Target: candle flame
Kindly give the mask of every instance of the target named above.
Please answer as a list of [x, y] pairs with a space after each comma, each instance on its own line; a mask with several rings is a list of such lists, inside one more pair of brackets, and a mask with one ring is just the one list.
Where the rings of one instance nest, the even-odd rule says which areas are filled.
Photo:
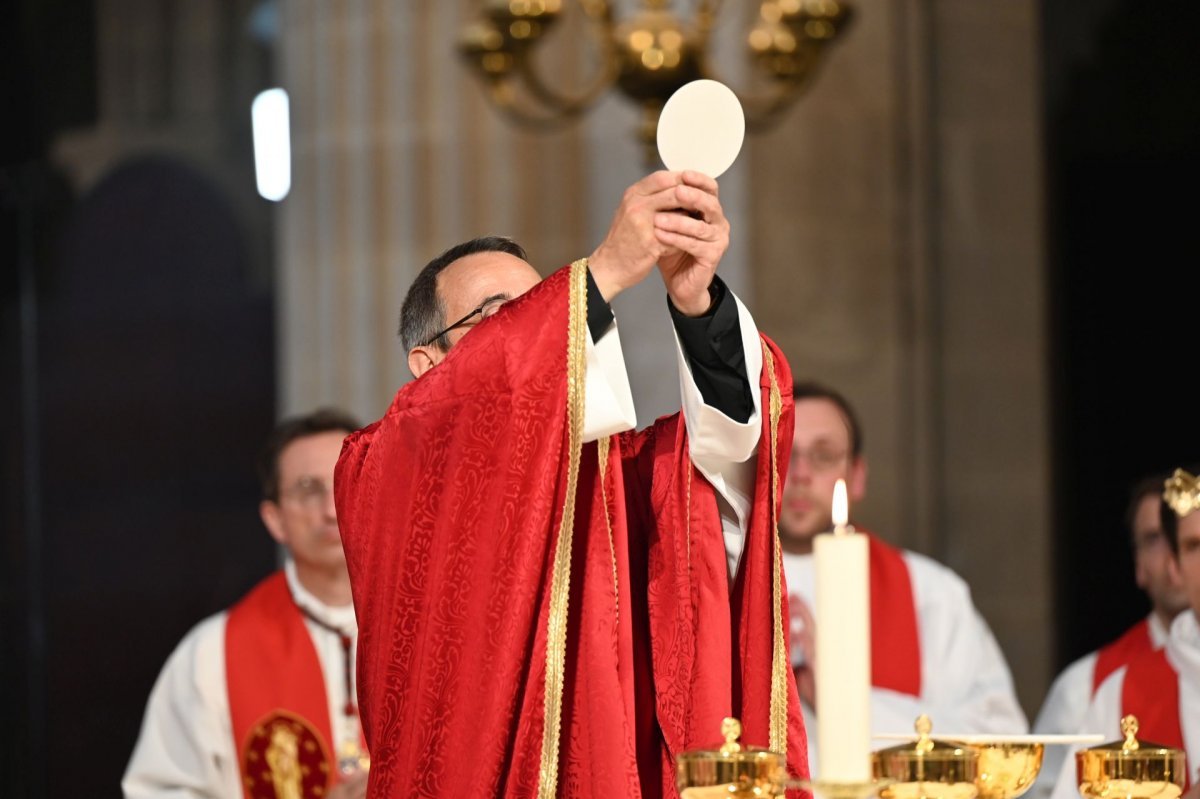
[[835, 533], [845, 533], [848, 520], [848, 501], [846, 485], [844, 480], [839, 478], [835, 485], [833, 497], [832, 512], [832, 518], [834, 525]]

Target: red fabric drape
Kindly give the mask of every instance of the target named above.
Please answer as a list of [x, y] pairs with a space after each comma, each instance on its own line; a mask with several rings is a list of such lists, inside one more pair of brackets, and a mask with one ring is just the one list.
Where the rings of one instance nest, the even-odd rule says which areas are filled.
[[1098, 653], [1093, 673], [1092, 692], [1096, 691], [1104, 680], [1117, 670], [1128, 663], [1135, 657], [1154, 650], [1149, 628], [1149, 619], [1144, 619], [1130, 628], [1118, 638], [1101, 648]]
[[[359, 687], [362, 717], [372, 756], [371, 797], [428, 797], [448, 795], [531, 796], [536, 791], [542, 736], [548, 576], [564, 496], [567, 270], [561, 270], [475, 328], [437, 368], [402, 389], [383, 419], [347, 439], [336, 473], [335, 491], [359, 623]], [[613, 437], [602, 480], [596, 443], [584, 446], [577, 492], [558, 792], [565, 797], [674, 795], [673, 767], [665, 756], [691, 744], [692, 727], [680, 725], [689, 701], [698, 708], [725, 706], [734, 690], [723, 677], [709, 677], [709, 663], [749, 661], [745, 673], [758, 680], [760, 643], [752, 624], [726, 625], [722, 646], [697, 660], [697, 636], [708, 632], [708, 621], [664, 642], [662, 594], [667, 591], [695, 617], [700, 593], [716, 598], [729, 589], [723, 567], [697, 574], [692, 584], [682, 528], [692, 518], [703, 550], [721, 539], [716, 503], [703, 479], [692, 479], [692, 502], [679, 492], [689, 470], [679, 417], [668, 417], [644, 432]], [[757, 584], [740, 614], [771, 617]], [[748, 740], [759, 743], [756, 688], [750, 690]], [[794, 703], [794, 738], [804, 752], [798, 703]], [[748, 637], [744, 654], [731, 652], [735, 631]], [[719, 738], [719, 718], [701, 743]]]

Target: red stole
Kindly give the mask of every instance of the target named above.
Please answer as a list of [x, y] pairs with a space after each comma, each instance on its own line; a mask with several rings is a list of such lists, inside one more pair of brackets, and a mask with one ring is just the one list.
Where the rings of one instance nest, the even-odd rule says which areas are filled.
[[869, 582], [871, 626], [872, 686], [917, 697], [921, 695], [922, 684], [920, 639], [914, 594], [908, 566], [901, 551], [885, 543], [869, 532]]
[[1148, 619], [1144, 619], [1129, 629], [1119, 637], [1099, 650], [1093, 672], [1092, 689], [1093, 695], [1107, 677], [1139, 655], [1154, 650]]
[[[336, 471], [335, 492], [360, 629], [359, 691], [362, 720], [372, 756], [369, 795], [374, 799], [468, 795], [521, 798], [536, 795], [543, 744], [550, 572], [566, 490], [566, 351], [568, 271], [561, 269], [461, 339], [441, 365], [400, 390], [384, 418], [347, 439]], [[747, 743], [766, 743], [763, 691], [769, 692], [770, 602], [762, 602], [764, 557], [769, 541], [759, 518], [751, 524], [746, 556], [759, 578], [735, 592], [732, 613], [723, 550], [719, 569], [707, 567], [722, 539], [715, 497], [687, 459], [679, 416], [663, 419], [646, 431], [611, 437], [602, 475], [597, 443], [582, 447], [573, 532], [557, 792], [563, 798], [674, 796], [672, 756], [686, 747], [720, 742], [720, 711], [742, 711]], [[805, 773], [802, 723], [792, 683], [789, 746], [795, 772]], [[714, 624], [698, 611], [725, 596], [725, 616]], [[782, 356], [776, 355], [780, 389], [791, 388]], [[779, 435], [791, 441], [790, 402]], [[764, 518], [770, 507], [764, 496], [754, 511]], [[708, 649], [710, 632], [723, 642], [721, 649]], [[760, 475], [771, 466], [760, 456]]]
[[1122, 685], [1121, 707], [1123, 716], [1131, 714], [1138, 718], [1138, 740], [1183, 750], [1184, 746], [1180, 709], [1179, 677], [1170, 663], [1164, 649], [1145, 652], [1135, 657], [1129, 662]]
[[234, 741], [247, 799], [277, 796], [275, 781], [297, 780], [304, 797], [320, 797], [339, 780], [331, 745], [332, 740], [326, 689], [320, 662], [302, 615], [291, 596], [283, 570], [277, 572], [262, 581], [230, 610], [226, 623], [225, 640], [226, 675]]

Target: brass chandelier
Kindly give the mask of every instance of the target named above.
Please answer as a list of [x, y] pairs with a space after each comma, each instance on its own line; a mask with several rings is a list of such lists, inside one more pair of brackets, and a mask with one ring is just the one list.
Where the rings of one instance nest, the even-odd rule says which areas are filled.
[[[573, 95], [552, 87], [538, 70], [534, 57], [545, 35], [563, 15], [563, 0], [480, 0], [479, 12], [462, 32], [458, 50], [482, 83], [491, 102], [516, 124], [540, 130], [561, 125], [581, 116], [615, 83], [621, 92], [643, 108], [638, 133], [652, 161], [658, 116], [665, 102], [677, 88], [700, 77], [720, 80], [710, 64], [710, 44], [721, 0], [698, 0], [691, 21], [672, 12], [670, 0], [642, 0], [637, 11], [624, 21], [616, 19], [609, 0], [577, 0], [586, 18], [587, 32], [601, 59], [595, 78]], [[754, 90], [739, 94], [750, 131], [769, 128], [808, 89], [828, 46], [842, 34], [852, 17], [852, 8], [841, 0], [762, 0], [757, 19], [745, 39], [752, 65]]]

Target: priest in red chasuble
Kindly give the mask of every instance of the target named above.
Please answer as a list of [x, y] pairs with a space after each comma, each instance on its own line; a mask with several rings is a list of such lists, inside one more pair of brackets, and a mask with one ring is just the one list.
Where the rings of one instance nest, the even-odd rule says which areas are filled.
[[[746, 742], [787, 752], [792, 775], [807, 775], [805, 732], [787, 654], [786, 608], [775, 523], [791, 431], [790, 374], [782, 356], [715, 273], [730, 237], [714, 181], [696, 173], [658, 172], [629, 187], [602, 242], [591, 255], [541, 280], [515, 242], [496, 237], [472, 240], [436, 257], [414, 281], [401, 312], [401, 333], [416, 380], [401, 389], [383, 418], [346, 440], [334, 488], [360, 628], [359, 689], [362, 720], [372, 755], [370, 797], [674, 797], [674, 757], [686, 750], [718, 746], [723, 717], [740, 717]], [[618, 326], [608, 303], [658, 265], [676, 335], [682, 411], [636, 433]]]

